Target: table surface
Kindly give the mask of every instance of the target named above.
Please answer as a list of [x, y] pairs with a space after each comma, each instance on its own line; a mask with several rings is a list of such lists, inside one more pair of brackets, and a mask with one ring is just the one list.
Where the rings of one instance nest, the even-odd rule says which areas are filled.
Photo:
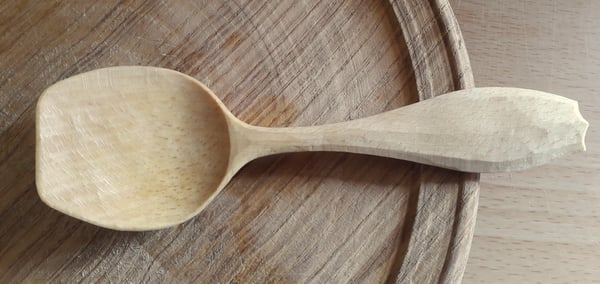
[[[588, 283], [600, 280], [600, 135], [596, 127], [600, 122], [599, 100], [595, 93], [600, 87], [597, 77], [600, 72], [600, 1], [594, 0], [512, 0], [496, 1], [474, 0], [451, 0], [452, 7], [461, 26], [470, 57], [477, 86], [511, 86], [537, 89], [562, 95], [579, 101], [582, 114], [591, 124], [586, 140], [589, 151], [562, 159], [549, 165], [511, 174], [482, 175], [479, 213], [470, 257], [464, 277], [464, 283]], [[17, 152], [9, 162], [0, 165], [0, 171], [10, 171], [6, 167], [23, 167], [34, 162], [32, 156]], [[11, 177], [11, 187], [27, 188], [31, 186], [32, 178]], [[14, 112], [1, 111], [0, 116], [0, 127], [4, 127], [5, 119]], [[20, 128], [13, 128], [14, 137], [34, 137], [29, 133], [18, 133]], [[74, 238], [83, 240], [94, 235], [81, 233]], [[22, 142], [32, 144], [33, 140], [29, 138], [23, 141], [9, 141], [15, 145]], [[4, 156], [11, 149], [0, 148], [0, 154]], [[23, 176], [32, 177], [34, 172], [28, 170]], [[3, 197], [0, 204], [12, 198]], [[40, 78], [48, 78], [47, 74], [40, 74]], [[18, 216], [26, 212], [12, 212]], [[8, 110], [17, 106], [7, 105]], [[6, 47], [0, 43], [0, 50]], [[91, 233], [95, 228], [87, 228]], [[30, 233], [40, 233], [41, 229]], [[32, 123], [28, 117], [26, 123]]]
[[565, 1], [551, 0], [507, 0], [503, 1], [453, 0], [451, 4], [461, 27], [469, 54], [477, 86], [513, 86], [537, 89], [562, 95], [579, 101], [582, 114], [591, 123], [586, 140], [587, 152], [568, 157], [546, 166], [510, 174], [482, 175], [479, 213], [471, 252], [463, 283], [526, 283], [530, 282], [551, 283], [588, 283], [600, 280], [600, 134], [597, 127], [600, 123], [600, 99], [597, 93], [600, 87], [600, 1], [590, 0]]

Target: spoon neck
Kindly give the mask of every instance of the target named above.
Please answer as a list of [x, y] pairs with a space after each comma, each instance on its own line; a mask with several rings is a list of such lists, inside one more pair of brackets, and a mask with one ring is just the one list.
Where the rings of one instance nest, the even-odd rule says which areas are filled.
[[[253, 126], [239, 121], [230, 125], [230, 142], [231, 146], [230, 159], [230, 168], [237, 170], [250, 161], [257, 158], [282, 153], [324, 151], [357, 153], [398, 158], [406, 158], [402, 147], [395, 145], [391, 153], [387, 143], [381, 144], [381, 138], [372, 137], [360, 121], [346, 122], [316, 126], [294, 127], [285, 127], [281, 128]], [[396, 132], [404, 129], [409, 132], [408, 128], [413, 128], [410, 124], [403, 126], [397, 125]], [[386, 135], [385, 131], [378, 134]], [[391, 142], [395, 144], [399, 142]]]
[[295, 128], [280, 128], [253, 126], [242, 122], [230, 124], [230, 143], [231, 147], [230, 158], [230, 165], [234, 168], [238, 169], [248, 162], [261, 157], [282, 153], [306, 151], [319, 151], [314, 148], [319, 144], [315, 143], [314, 130], [312, 136], [310, 130], [305, 127]]

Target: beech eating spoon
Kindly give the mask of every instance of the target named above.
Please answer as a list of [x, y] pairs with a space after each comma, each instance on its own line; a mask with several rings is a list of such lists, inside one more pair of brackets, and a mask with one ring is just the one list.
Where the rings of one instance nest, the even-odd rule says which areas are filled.
[[76, 218], [104, 227], [121, 230], [149, 230], [169, 227], [185, 221], [196, 215], [218, 194], [241, 167], [255, 158], [278, 153], [304, 151], [339, 151], [384, 156], [468, 172], [493, 172], [519, 170], [542, 164], [569, 153], [585, 150], [584, 138], [588, 123], [581, 117], [576, 101], [539, 91], [510, 88], [478, 88], [454, 92], [373, 116], [356, 120], [320, 126], [285, 128], [268, 128], [249, 125], [237, 119], [208, 88], [191, 77], [172, 70], [150, 67], [115, 67], [97, 70], [74, 76], [54, 84], [43, 93], [37, 104], [36, 184], [41, 199], [51, 207]]

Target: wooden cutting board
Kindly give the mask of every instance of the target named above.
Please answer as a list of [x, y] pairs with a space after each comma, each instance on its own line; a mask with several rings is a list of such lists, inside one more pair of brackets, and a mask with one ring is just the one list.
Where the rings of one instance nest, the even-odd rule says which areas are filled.
[[408, 282], [458, 282], [462, 277], [470, 246], [477, 206], [479, 176], [378, 157], [336, 153], [297, 153], [262, 158], [247, 165], [201, 214], [180, 226], [158, 231], [135, 233], [103, 229], [60, 214], [44, 205], [36, 195], [34, 176], [34, 116], [36, 99], [46, 87], [61, 79], [96, 68], [119, 65], [151, 65], [174, 69], [192, 76], [207, 84], [240, 119], [252, 124], [266, 126], [301, 126], [343, 121], [375, 114], [457, 89], [473, 86], [472, 74], [460, 32], [446, 0], [340, 1], [95, 1], [16, 1], [0, 3], [0, 283], [24, 282], [132, 282], [275, 283]]

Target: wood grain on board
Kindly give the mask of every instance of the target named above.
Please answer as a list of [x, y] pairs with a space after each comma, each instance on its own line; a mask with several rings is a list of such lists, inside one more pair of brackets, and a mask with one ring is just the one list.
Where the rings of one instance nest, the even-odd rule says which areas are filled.
[[462, 278], [471, 241], [479, 189], [479, 175], [464, 174], [392, 159], [336, 153], [308, 153], [281, 155], [260, 159], [247, 165], [202, 213], [187, 223], [164, 230], [139, 233], [110, 231], [77, 220], [46, 207], [36, 195], [34, 175], [34, 110], [37, 97], [52, 83], [84, 71], [114, 65], [149, 65], [170, 68], [190, 75], [207, 84], [236, 116], [251, 124], [266, 126], [298, 126], [336, 122], [372, 115], [453, 90], [473, 86], [471, 71], [458, 27], [448, 3], [442, 0], [352, 1], [182, 1], [174, 2], [160, 1], [35, 1], [15, 0], [0, 3], [0, 282], [71, 282], [75, 281], [186, 282], [381, 282], [430, 281], [455, 282]]
[[472, 0], [452, 0], [451, 4], [457, 16], [470, 57], [477, 86], [509, 86], [531, 88], [558, 94], [579, 101], [581, 113], [590, 123], [586, 138], [587, 152], [567, 157], [545, 166], [526, 171], [509, 174], [482, 175], [480, 205], [471, 254], [464, 277], [464, 283], [600, 283], [600, 134], [598, 126], [600, 122], [600, 79], [600, 1], [590, 0], [559, 1], [525, 0], [492, 1]]

